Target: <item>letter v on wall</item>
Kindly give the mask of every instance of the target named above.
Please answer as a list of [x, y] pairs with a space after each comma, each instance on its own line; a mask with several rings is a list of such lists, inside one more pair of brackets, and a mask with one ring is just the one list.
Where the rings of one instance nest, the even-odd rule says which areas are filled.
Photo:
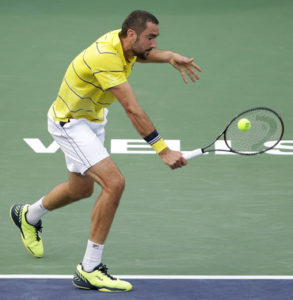
[[50, 153], [50, 154], [54, 153], [59, 149], [59, 145], [54, 141], [47, 147], [37, 138], [24, 138], [23, 140], [25, 141], [28, 146], [30, 146], [35, 153]]

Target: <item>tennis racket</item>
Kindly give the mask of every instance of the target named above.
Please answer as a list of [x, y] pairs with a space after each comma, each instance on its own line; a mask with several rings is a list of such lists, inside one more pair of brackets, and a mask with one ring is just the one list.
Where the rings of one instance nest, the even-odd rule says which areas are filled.
[[[263, 107], [256, 107], [243, 112], [234, 117], [219, 136], [210, 144], [203, 148], [196, 149], [183, 154], [183, 157], [188, 160], [206, 153], [218, 151], [230, 152], [242, 155], [255, 155], [263, 153], [275, 147], [283, 137], [284, 131], [284, 124], [281, 118], [274, 110]], [[249, 120], [251, 126], [249, 130], [245, 131], [238, 130], [238, 121], [244, 118]], [[212, 146], [222, 137], [224, 140], [224, 145], [223, 149], [216, 149]]]

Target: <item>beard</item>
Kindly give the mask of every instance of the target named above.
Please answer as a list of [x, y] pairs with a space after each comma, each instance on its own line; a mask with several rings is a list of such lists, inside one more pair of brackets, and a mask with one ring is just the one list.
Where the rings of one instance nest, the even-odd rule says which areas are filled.
[[150, 52], [153, 48], [151, 48], [144, 51], [141, 51], [133, 50], [134, 55], [143, 60], [146, 60]]
[[133, 44], [133, 48], [132, 50], [134, 55], [143, 60], [146, 60], [150, 52], [153, 48], [145, 49], [147, 50], [142, 50], [140, 46], [139, 45], [139, 38], [137, 38], [137, 39], [134, 45]]

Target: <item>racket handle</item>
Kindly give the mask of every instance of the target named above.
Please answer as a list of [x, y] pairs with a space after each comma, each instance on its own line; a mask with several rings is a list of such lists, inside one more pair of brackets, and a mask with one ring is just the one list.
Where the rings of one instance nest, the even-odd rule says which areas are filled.
[[203, 154], [203, 150], [200, 148], [198, 149], [196, 149], [194, 150], [183, 154], [183, 156], [186, 160], [190, 160], [190, 159], [194, 158]]

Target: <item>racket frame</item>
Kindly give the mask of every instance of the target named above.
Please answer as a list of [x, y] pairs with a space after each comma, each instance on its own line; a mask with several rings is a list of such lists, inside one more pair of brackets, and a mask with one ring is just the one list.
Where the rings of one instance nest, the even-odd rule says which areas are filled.
[[[278, 113], [271, 109], [266, 107], [256, 107], [244, 111], [235, 116], [228, 124], [218, 137], [211, 143], [208, 145], [202, 148], [200, 148], [187, 152], [183, 154], [183, 157], [188, 160], [195, 157], [199, 156], [205, 153], [214, 152], [218, 151], [225, 152], [235, 153], [236, 154], [249, 156], [261, 154], [270, 150], [276, 146], [280, 141], [282, 138], [284, 134], [284, 123], [282, 119]], [[229, 144], [226, 138], [226, 134], [229, 127], [236, 119], [249, 112], [256, 110], [260, 110], [260, 109], [269, 111], [276, 115], [280, 122], [282, 127], [282, 130], [280, 136], [276, 142], [272, 145], [261, 151], [251, 153], [239, 152], [233, 149]], [[222, 135], [224, 137], [224, 141], [228, 149], [214, 149], [206, 150], [210, 147], [215, 144], [215, 142], [219, 140]]]

